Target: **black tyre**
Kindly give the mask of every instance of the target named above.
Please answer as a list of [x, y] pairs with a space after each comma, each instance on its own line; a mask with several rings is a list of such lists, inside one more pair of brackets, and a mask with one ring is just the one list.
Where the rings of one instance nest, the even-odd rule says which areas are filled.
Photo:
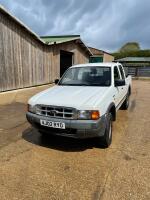
[[98, 145], [101, 147], [108, 148], [110, 145], [112, 141], [112, 116], [110, 112], [107, 117], [107, 122], [104, 136], [103, 136], [99, 138], [98, 139]]
[[122, 105], [121, 108], [123, 110], [127, 110], [129, 106], [129, 93], [128, 93], [125, 100]]

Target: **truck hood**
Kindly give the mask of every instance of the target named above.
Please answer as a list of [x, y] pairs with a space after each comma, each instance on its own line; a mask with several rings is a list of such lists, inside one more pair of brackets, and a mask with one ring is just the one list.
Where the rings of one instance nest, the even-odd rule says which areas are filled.
[[101, 100], [105, 94], [106, 93], [107, 93], [109, 87], [101, 87], [77, 86], [55, 86], [53, 87], [48, 89], [34, 96], [29, 100], [29, 104], [33, 105], [37, 104], [52, 105], [62, 106], [69, 107], [73, 107], [77, 109], [80, 109], [81, 107], [85, 109], [89, 108], [93, 108], [93, 107], [96, 102], [97, 98], [101, 97]]

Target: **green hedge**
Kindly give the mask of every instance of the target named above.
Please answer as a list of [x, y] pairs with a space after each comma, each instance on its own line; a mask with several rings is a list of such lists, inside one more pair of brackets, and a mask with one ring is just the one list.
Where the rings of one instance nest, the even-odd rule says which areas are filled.
[[134, 51], [124, 52], [120, 52], [112, 53], [112, 55], [116, 58], [114, 59], [118, 59], [128, 57], [150, 57], [150, 50], [137, 50], [139, 51]]

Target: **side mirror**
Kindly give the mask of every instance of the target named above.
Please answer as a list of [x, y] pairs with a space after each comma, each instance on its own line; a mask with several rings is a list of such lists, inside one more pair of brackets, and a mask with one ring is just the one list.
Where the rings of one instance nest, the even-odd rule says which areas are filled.
[[60, 79], [55, 79], [54, 83], [55, 81], [55, 84], [58, 84], [59, 80]]
[[125, 86], [125, 80], [115, 80], [115, 87], [121, 86]]

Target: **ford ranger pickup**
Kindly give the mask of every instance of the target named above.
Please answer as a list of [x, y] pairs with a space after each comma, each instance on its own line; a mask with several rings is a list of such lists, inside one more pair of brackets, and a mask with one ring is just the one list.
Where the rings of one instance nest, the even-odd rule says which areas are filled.
[[112, 139], [112, 121], [116, 121], [116, 114], [119, 108], [126, 110], [129, 105], [129, 97], [131, 93], [131, 76], [126, 75], [123, 66], [119, 63], [96, 63], [75, 65], [67, 69], [59, 81], [57, 78], [54, 86], [33, 96], [28, 102], [28, 111], [26, 115], [28, 122], [42, 134], [49, 134], [77, 138], [96, 138], [98, 144], [108, 147], [111, 143]]

